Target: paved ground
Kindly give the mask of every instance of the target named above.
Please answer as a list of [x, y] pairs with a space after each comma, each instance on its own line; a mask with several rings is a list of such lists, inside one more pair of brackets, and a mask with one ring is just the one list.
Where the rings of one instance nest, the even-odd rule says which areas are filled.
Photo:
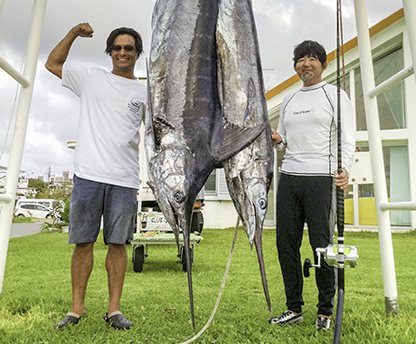
[[11, 231], [10, 238], [22, 237], [23, 236], [33, 235], [41, 232], [40, 226], [43, 223], [39, 222], [37, 223], [13, 223], [11, 227]]

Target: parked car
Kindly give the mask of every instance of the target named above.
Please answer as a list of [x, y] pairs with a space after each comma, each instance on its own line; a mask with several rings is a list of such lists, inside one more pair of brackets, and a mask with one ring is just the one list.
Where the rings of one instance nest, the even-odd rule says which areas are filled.
[[25, 217], [44, 218], [52, 218], [52, 212], [46, 207], [40, 204], [20, 204], [15, 210], [15, 215], [21, 217]]
[[51, 211], [59, 204], [59, 205], [56, 210], [59, 212], [64, 210], [65, 206], [65, 204], [62, 200], [50, 199], [18, 199], [16, 203], [15, 208], [16, 209], [22, 205], [23, 204], [38, 204], [42, 205], [46, 207]]

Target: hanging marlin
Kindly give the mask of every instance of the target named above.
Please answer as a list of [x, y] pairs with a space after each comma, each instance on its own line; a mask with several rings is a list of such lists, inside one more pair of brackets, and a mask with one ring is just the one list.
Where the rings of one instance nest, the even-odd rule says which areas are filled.
[[145, 143], [148, 165], [149, 183], [162, 210], [178, 241], [179, 232], [183, 232], [192, 322], [195, 330], [189, 236], [192, 212], [196, 196], [214, 168], [221, 166], [222, 162], [234, 155], [254, 141], [264, 129], [265, 125], [253, 128], [239, 127], [228, 122], [223, 113], [219, 99], [218, 88], [216, 29], [218, 14], [218, 0], [158, 0], [154, 9], [152, 21], [152, 39], [149, 60], [148, 84], [149, 94], [149, 109], [145, 123]]
[[219, 13], [217, 27], [217, 41], [219, 58], [220, 90], [221, 103], [228, 120], [237, 126], [256, 127], [264, 123], [268, 125], [260, 136], [249, 146], [224, 162], [224, 167], [228, 188], [236, 209], [243, 223], [251, 246], [255, 243], [264, 291], [270, 314], [272, 312], [264, 264], [262, 248], [262, 231], [268, 203], [268, 193], [273, 176], [274, 154], [265, 96], [260, 55], [258, 46], [257, 33], [252, 9], [251, 0], [219, 0]]

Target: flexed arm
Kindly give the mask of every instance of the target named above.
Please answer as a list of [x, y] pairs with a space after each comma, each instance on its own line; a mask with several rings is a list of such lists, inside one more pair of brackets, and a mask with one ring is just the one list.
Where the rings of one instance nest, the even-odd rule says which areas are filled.
[[71, 29], [61, 42], [52, 50], [45, 65], [46, 69], [58, 77], [62, 79], [62, 68], [64, 64], [69, 53], [71, 47], [73, 43], [78, 36], [83, 37], [93, 37], [93, 30], [91, 26], [87, 23], [81, 23]]

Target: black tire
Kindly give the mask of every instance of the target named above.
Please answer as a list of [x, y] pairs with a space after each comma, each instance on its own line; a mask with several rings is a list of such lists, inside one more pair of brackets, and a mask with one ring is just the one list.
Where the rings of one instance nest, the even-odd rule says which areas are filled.
[[[180, 256], [180, 260], [182, 264], [182, 269], [185, 273], [187, 271], [186, 262], [185, 251], [185, 247], [183, 246], [181, 246]], [[190, 260], [192, 266], [193, 260], [193, 250], [194, 249], [190, 248]]]
[[143, 267], [145, 258], [145, 255], [144, 246], [139, 246], [134, 249], [133, 260], [133, 269], [136, 273], [139, 272], [139, 273], [143, 271]]
[[203, 215], [201, 211], [194, 211], [193, 213], [191, 225], [191, 233], [196, 233], [201, 234], [201, 233], [203, 229]]

